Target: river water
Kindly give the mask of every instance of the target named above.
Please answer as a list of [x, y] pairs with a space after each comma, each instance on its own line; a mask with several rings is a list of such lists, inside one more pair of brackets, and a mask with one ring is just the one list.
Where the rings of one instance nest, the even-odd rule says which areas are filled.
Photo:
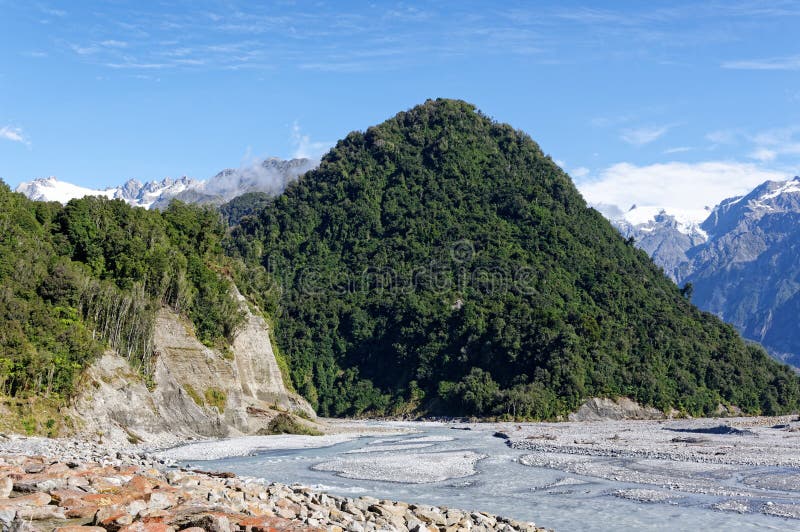
[[[738, 498], [684, 492], [663, 502], [640, 502], [617, 496], [619, 490], [664, 489], [660, 486], [620, 482], [596, 476], [586, 476], [556, 469], [528, 466], [520, 461], [528, 452], [512, 449], [488, 430], [457, 430], [437, 424], [404, 424], [416, 430], [414, 434], [369, 436], [321, 448], [262, 451], [250, 456], [191, 462], [190, 466], [217, 471], [231, 471], [241, 476], [261, 478], [268, 482], [299, 483], [336, 494], [354, 497], [369, 495], [378, 498], [482, 511], [527, 521], [560, 531], [573, 530], [601, 531], [616, 530], [800, 530], [800, 520], [766, 515], [757, 511], [763, 504], [800, 503], [797, 491], [800, 486], [789, 486], [788, 491], [762, 488], [754, 493], [752, 486], [742, 490]], [[773, 473], [767, 467], [740, 470], [719, 481], [722, 486], [735, 492], [746, 475]], [[745, 513], [715, 510], [712, 506], [726, 500], [741, 503]], [[697, 476], [707, 482], [709, 476], [700, 471]]]

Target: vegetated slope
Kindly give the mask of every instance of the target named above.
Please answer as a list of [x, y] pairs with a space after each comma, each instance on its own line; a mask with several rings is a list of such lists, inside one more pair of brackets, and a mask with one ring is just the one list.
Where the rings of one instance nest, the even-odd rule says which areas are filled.
[[218, 272], [229, 262], [219, 246], [226, 230], [217, 211], [175, 203], [163, 213], [132, 208], [120, 200], [92, 197], [71, 201], [66, 205], [30, 201], [0, 182], [0, 395], [12, 398], [47, 397], [60, 404], [73, 393], [78, 374], [109, 346], [125, 357], [146, 376], [151, 372], [153, 327], [157, 310], [165, 305], [192, 318], [200, 340], [210, 345], [226, 345], [243, 316], [231, 293], [231, 282]]
[[323, 414], [399, 413], [424, 410], [449, 414], [512, 415], [519, 417], [552, 417], [574, 409], [587, 397], [624, 395], [663, 409], [673, 407], [695, 414], [713, 411], [719, 403], [736, 404], [747, 412], [777, 412], [796, 408], [799, 380], [788, 368], [773, 361], [758, 347], [745, 345], [733, 328], [692, 306], [644, 253], [625, 241], [597, 211], [588, 208], [571, 181], [527, 135], [491, 120], [463, 102], [436, 99], [362, 132], [353, 132], [328, 153], [317, 170], [308, 172], [254, 216], [243, 216], [230, 247], [252, 264], [260, 261], [272, 275], [249, 279], [248, 293], [265, 295], [262, 307], [280, 307], [277, 333], [279, 346], [290, 358], [295, 387]]

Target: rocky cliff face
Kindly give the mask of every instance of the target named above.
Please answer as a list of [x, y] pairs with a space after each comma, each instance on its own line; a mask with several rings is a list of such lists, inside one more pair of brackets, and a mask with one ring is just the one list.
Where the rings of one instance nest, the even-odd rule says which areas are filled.
[[150, 387], [146, 386], [140, 375], [132, 370], [125, 359], [113, 352], [108, 352], [84, 373], [85, 383], [70, 409], [81, 430], [96, 433], [103, 433], [112, 438], [158, 442], [190, 437], [221, 437], [256, 433], [266, 427], [271, 419], [280, 411], [300, 413], [305, 417], [315, 417], [314, 411], [304, 399], [287, 390], [272, 348], [268, 326], [263, 317], [250, 310], [243, 297], [237, 292], [241, 307], [247, 314], [245, 323], [236, 336], [229, 352], [219, 352], [200, 343], [195, 336], [191, 323], [169, 310], [161, 309], [156, 320], [154, 338], [156, 361]]

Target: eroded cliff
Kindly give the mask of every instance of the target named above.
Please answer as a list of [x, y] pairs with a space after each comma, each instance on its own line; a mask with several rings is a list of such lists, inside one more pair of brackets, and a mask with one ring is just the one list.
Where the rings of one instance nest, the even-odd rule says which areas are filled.
[[127, 438], [132, 441], [162, 442], [176, 438], [205, 437], [221, 437], [255, 433], [266, 430], [270, 421], [280, 412], [289, 412], [308, 419], [316, 418], [314, 411], [305, 400], [287, 389], [271, 344], [268, 324], [256, 309], [251, 309], [241, 294], [236, 290], [235, 295], [246, 318], [228, 350], [223, 351], [203, 345], [197, 338], [191, 323], [166, 307], [157, 314], [154, 332], [154, 369], [149, 383], [133, 370], [125, 359], [112, 351], [108, 351], [85, 371], [81, 390], [68, 409], [79, 430], [117, 439]]

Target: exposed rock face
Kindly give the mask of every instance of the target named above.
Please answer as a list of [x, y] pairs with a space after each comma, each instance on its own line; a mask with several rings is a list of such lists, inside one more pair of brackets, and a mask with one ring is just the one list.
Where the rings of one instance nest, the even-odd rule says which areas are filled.
[[310, 416], [314, 416], [313, 410], [305, 400], [297, 395], [288, 393], [269, 337], [269, 326], [261, 315], [252, 313], [243, 297], [237, 290], [236, 295], [243, 308], [247, 308], [247, 320], [234, 339], [233, 345], [234, 359], [238, 374], [238, 381], [244, 397], [252, 401], [276, 404], [285, 409], [303, 411]]
[[268, 326], [263, 317], [250, 311], [244, 298], [236, 291], [242, 309], [247, 313], [245, 323], [235, 337], [230, 353], [223, 353], [205, 346], [196, 339], [191, 323], [169, 310], [162, 308], [156, 319], [154, 341], [156, 360], [150, 390], [123, 357], [109, 351], [85, 372], [86, 382], [71, 408], [73, 414], [82, 421], [84, 430], [105, 433], [111, 438], [152, 441], [164, 440], [173, 437], [220, 437], [255, 433], [266, 426], [279, 409], [303, 413], [306, 417], [315, 417], [314, 411], [305, 400], [287, 390], [271, 346]]
[[684, 274], [688, 260], [686, 255], [689, 250], [706, 242], [708, 235], [701, 227], [701, 223], [709, 214], [709, 209], [695, 210], [676, 210], [668, 208], [634, 205], [626, 212], [614, 205], [597, 204], [592, 205], [607, 218], [625, 238], [633, 238], [637, 246], [648, 253], [673, 281], [678, 281]]
[[655, 408], [642, 406], [628, 398], [622, 397], [615, 400], [607, 398], [594, 398], [590, 399], [579, 408], [577, 412], [573, 413], [568, 416], [570, 421], [591, 421], [610, 420], [633, 419], [662, 419], [665, 417], [663, 412]]

